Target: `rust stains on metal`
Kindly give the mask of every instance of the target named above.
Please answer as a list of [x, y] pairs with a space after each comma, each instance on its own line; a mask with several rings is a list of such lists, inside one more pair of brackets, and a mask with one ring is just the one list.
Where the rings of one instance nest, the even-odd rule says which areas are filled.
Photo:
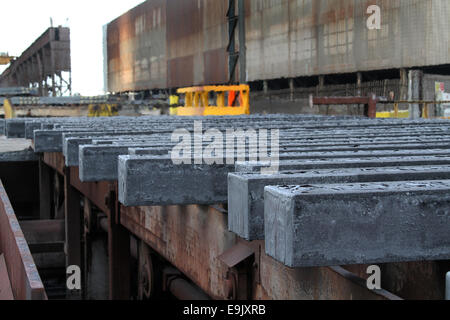
[[182, 272], [211, 297], [225, 299], [228, 291], [224, 277], [229, 269], [217, 257], [234, 245], [236, 236], [227, 231], [227, 216], [211, 207], [203, 206], [189, 206], [183, 207], [172, 206], [168, 207], [121, 207], [121, 223], [134, 234], [144, 241]]
[[191, 56], [186, 56], [178, 58], [170, 59], [168, 63], [168, 87], [189, 86], [194, 82], [194, 58], [191, 54]]
[[[335, 299], [342, 300], [355, 298], [360, 299], [391, 299], [395, 296], [377, 294], [329, 268], [311, 268], [289, 269], [265, 254], [264, 241], [245, 242], [228, 232], [226, 216], [212, 207], [194, 206], [182, 207], [177, 206], [167, 207], [121, 207], [121, 223], [132, 233], [145, 242], [187, 276], [204, 291], [213, 298], [226, 299], [230, 297], [230, 288], [236, 288], [225, 279], [231, 267], [235, 267], [237, 263], [250, 254], [255, 254], [252, 279], [253, 287], [251, 297], [256, 300], [263, 299], [293, 299]], [[236, 250], [227, 251], [237, 244], [241, 247]]]
[[228, 42], [226, 24], [226, 5], [227, 1], [207, 0], [200, 1], [196, 0], [168, 1], [167, 8], [167, 35], [168, 87], [181, 87], [185, 86], [226, 83], [227, 79], [227, 58], [226, 47]]
[[70, 176], [70, 181], [71, 185], [95, 204], [101, 211], [109, 216], [111, 211], [111, 205], [109, 195], [112, 190], [114, 190], [114, 183], [104, 181], [100, 182], [90, 183], [81, 182], [79, 178], [79, 167], [71, 167], [69, 172]]
[[145, 2], [108, 24], [107, 33], [108, 89], [112, 92], [117, 92], [169, 88], [209, 84], [221, 84], [226, 82], [228, 73], [227, 58], [228, 31], [226, 21], [227, 0], [177, 0], [165, 1], [159, 0]]
[[13, 293], [16, 300], [47, 300], [46, 293], [32, 256], [24, 236], [2, 183], [0, 182], [0, 251], [4, 254]]
[[112, 92], [117, 92], [152, 89], [153, 88], [165, 88], [167, 84], [166, 33], [166, 1], [162, 0], [153, 0], [144, 2], [108, 24], [107, 29], [107, 56], [108, 72], [107, 76], [108, 82], [108, 89]]
[[[381, 265], [382, 279], [382, 287], [408, 300], [442, 300], [445, 296], [445, 285], [443, 279], [445, 279], [445, 274], [450, 268], [450, 261], [424, 261], [420, 262], [393, 263]], [[422, 290], [417, 290], [418, 287]]]
[[204, 70], [204, 74], [205, 84], [223, 84], [227, 82], [228, 66], [228, 55], [224, 47], [217, 49], [204, 52], [204, 63], [205, 67]]
[[63, 155], [60, 153], [44, 153], [43, 157], [43, 161], [49, 166], [57, 171], [59, 174], [64, 175], [64, 170], [65, 164]]
[[249, 257], [254, 254], [254, 252], [250, 247], [245, 245], [242, 243], [238, 243], [238, 244], [229, 249], [219, 256], [218, 259], [225, 263], [229, 268], [233, 268], [234, 267]]
[[0, 254], [0, 301], [10, 300], [14, 300], [14, 296], [12, 290], [10, 281], [7, 268], [5, 259], [3, 254]]
[[[50, 93], [54, 96], [60, 96], [67, 93], [71, 93], [71, 76], [66, 77], [63, 73], [71, 73], [71, 67], [70, 34], [70, 28], [60, 27], [55, 28], [51, 27], [44, 32], [18, 59], [12, 61], [9, 67], [0, 76], [0, 85], [5, 87], [10, 86], [19, 86], [28, 87], [31, 85], [38, 86], [40, 95], [46, 96]], [[67, 85], [60, 84], [54, 81], [55, 76], [62, 77]], [[51, 83], [50, 85], [47, 78], [51, 78]]]
[[[448, 64], [450, 56], [447, 50], [450, 38], [442, 35], [440, 25], [446, 25], [450, 4], [445, 0], [402, 1], [398, 2], [387, 0], [331, 0], [327, 1], [307, 0], [284, 0], [276, 1], [246, 0], [245, 4], [246, 72], [249, 81], [389, 69]], [[227, 63], [223, 63], [229, 38], [226, 18], [228, 0], [172, 0], [167, 2], [147, 1], [108, 25], [108, 63], [110, 91], [119, 91], [153, 89], [222, 83], [227, 76]], [[367, 9], [372, 4], [380, 5], [382, 18], [381, 30], [370, 30], [366, 27]], [[182, 65], [183, 58], [192, 61], [193, 68]], [[154, 25], [155, 18], [160, 29], [148, 29], [148, 24]], [[155, 14], [155, 6], [159, 6]]]
[[191, 37], [197, 35], [201, 31], [203, 22], [202, 7], [202, 1], [194, 0], [173, 0], [167, 2], [167, 39], [169, 43]]

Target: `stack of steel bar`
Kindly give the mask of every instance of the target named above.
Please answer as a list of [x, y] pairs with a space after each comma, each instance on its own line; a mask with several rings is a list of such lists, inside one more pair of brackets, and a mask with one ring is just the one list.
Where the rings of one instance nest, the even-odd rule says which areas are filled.
[[[29, 119], [6, 121], [6, 136], [33, 138], [35, 153], [63, 152], [66, 167], [79, 167], [79, 179], [84, 182], [105, 181], [118, 181], [119, 199], [124, 206], [153, 206], [228, 203], [228, 226], [230, 230], [246, 240], [265, 240], [267, 254], [290, 267], [319, 266], [450, 259], [450, 122], [439, 120], [423, 120], [417, 121], [390, 119], [376, 120], [363, 118], [273, 115], [261, 116], [182, 118], [177, 117]], [[221, 142], [220, 146], [229, 147], [213, 157], [204, 152], [212, 140], [211, 136], [240, 128], [244, 130], [253, 129], [259, 134], [258, 139], [247, 144]], [[170, 153], [178, 142], [171, 139], [175, 130], [190, 136], [192, 164], [175, 164]], [[231, 150], [233, 160], [265, 144], [271, 164], [265, 161], [227, 161]], [[278, 173], [262, 174], [260, 169], [274, 163], [276, 154]], [[273, 129], [279, 129], [279, 154], [270, 147], [277, 140], [270, 136]], [[267, 142], [263, 138], [260, 130], [268, 129]]]

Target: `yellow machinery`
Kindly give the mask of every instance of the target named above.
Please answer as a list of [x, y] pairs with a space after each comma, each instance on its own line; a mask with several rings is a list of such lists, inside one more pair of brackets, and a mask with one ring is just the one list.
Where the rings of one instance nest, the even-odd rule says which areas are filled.
[[88, 117], [111, 117], [118, 116], [118, 109], [117, 105], [105, 104], [96, 104], [98, 105], [90, 104], [88, 110]]
[[450, 103], [450, 101], [410, 101], [404, 100], [406, 101], [397, 101], [393, 102], [394, 106], [394, 110], [389, 112], [377, 112], [377, 118], [409, 118], [410, 114], [409, 110], [399, 110], [399, 105], [402, 104], [422, 104], [423, 106], [422, 118], [427, 119], [431, 118], [430, 117], [429, 112], [429, 105], [433, 105], [446, 104]]
[[[248, 85], [235, 85], [233, 86], [210, 86], [183, 88], [177, 90], [177, 93], [185, 95], [185, 105], [178, 107], [171, 107], [171, 115], [186, 116], [233, 116], [250, 114], [250, 108], [249, 99], [250, 89]], [[216, 102], [214, 106], [209, 105], [211, 93], [215, 96]]]
[[9, 99], [5, 99], [4, 102], [4, 107], [5, 119], [10, 119], [15, 118], [15, 114], [14, 109]]
[[0, 65], [6, 65], [10, 63], [10, 61], [14, 59], [14, 57], [10, 56], [8, 55], [10, 54], [0, 53]]

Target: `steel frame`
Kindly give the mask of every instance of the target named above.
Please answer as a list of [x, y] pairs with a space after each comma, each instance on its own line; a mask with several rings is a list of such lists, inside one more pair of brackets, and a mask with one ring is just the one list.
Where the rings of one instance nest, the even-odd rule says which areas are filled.
[[80, 254], [82, 246], [82, 232], [78, 227], [83, 224], [79, 206], [80, 196], [83, 196], [107, 215], [110, 299], [130, 299], [130, 263], [131, 259], [130, 236], [134, 235], [174, 266], [213, 299], [229, 300], [290, 299], [400, 299], [387, 291], [371, 291], [362, 285], [368, 276], [363, 273], [364, 266], [353, 266], [340, 269], [330, 268], [288, 269], [265, 254], [263, 241], [247, 242], [228, 231], [227, 220], [227, 211], [220, 206], [195, 206], [141, 207], [124, 207], [117, 201], [117, 182], [106, 182], [84, 183], [79, 180], [77, 167], [65, 168], [62, 153], [45, 153], [42, 158], [44, 163], [65, 176], [65, 188], [68, 197], [66, 211], [68, 219], [66, 232], [68, 257], [71, 263], [82, 263]]
[[365, 105], [364, 114], [365, 116], [371, 118], [376, 118], [376, 109], [378, 100], [376, 96], [364, 97], [314, 97], [310, 96], [310, 104], [312, 108], [315, 105], [328, 105], [326, 106], [335, 105]]
[[12, 61], [10, 66], [4, 72], [0, 77], [0, 86], [18, 86], [38, 88], [41, 96], [55, 96], [72, 95], [72, 89], [71, 65], [70, 52], [70, 29], [62, 27], [52, 27], [46, 30], [18, 59]]

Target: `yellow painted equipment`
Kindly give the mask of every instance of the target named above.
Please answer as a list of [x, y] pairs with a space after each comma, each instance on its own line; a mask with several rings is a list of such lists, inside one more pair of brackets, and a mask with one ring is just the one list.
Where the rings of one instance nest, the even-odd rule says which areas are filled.
[[[430, 119], [429, 110], [429, 105], [449, 104], [450, 101], [424, 101], [420, 100], [414, 101], [403, 100], [399, 101], [392, 102], [394, 106], [394, 110], [390, 112], [377, 112], [377, 118], [409, 118], [410, 114], [409, 110], [399, 110], [399, 104], [423, 104], [422, 114], [422, 118], [426, 119]], [[445, 118], [440, 118], [443, 119]]]
[[1, 52], [0, 55], [0, 65], [8, 65], [11, 61], [12, 60], [16, 58], [12, 56], [11, 56], [7, 53]]
[[9, 99], [5, 99], [3, 108], [4, 106], [5, 119], [10, 119], [15, 118], [15, 114], [14, 109]]
[[178, 106], [179, 104], [179, 96], [175, 95], [171, 95], [169, 98], [169, 102], [170, 106]]
[[9, 64], [12, 59], [13, 59], [15, 58], [7, 55], [5, 57], [4, 55], [0, 55], [0, 65], [5, 65]]
[[376, 117], [379, 118], [409, 118], [410, 115], [409, 110], [400, 110], [395, 113], [395, 111], [379, 112], [377, 112]]
[[[249, 99], [250, 89], [248, 85], [236, 85], [232, 86], [210, 86], [183, 88], [177, 90], [177, 93], [185, 95], [185, 105], [171, 109], [171, 115], [186, 116], [233, 116], [250, 114], [250, 106]], [[212, 92], [215, 96], [216, 102], [213, 106], [209, 105], [209, 99]], [[226, 102], [226, 98], [228, 98], [227, 104]]]
[[88, 117], [111, 117], [118, 116], [118, 109], [117, 105], [106, 104], [102, 104], [98, 105], [90, 104], [92, 105], [89, 105]]

